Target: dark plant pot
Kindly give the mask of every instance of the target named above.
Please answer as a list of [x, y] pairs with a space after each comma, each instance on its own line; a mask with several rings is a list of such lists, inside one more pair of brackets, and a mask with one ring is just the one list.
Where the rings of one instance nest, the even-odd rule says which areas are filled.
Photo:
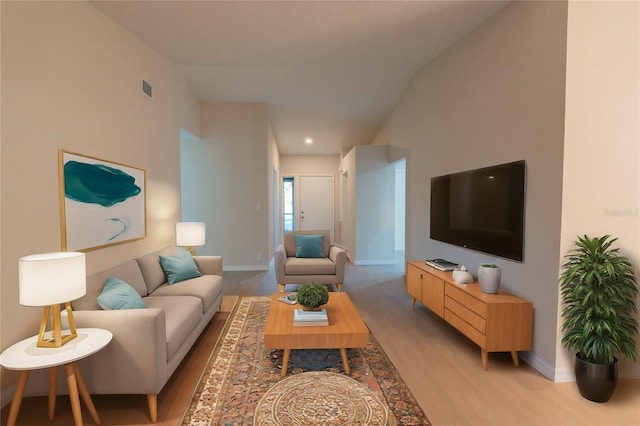
[[580, 353], [576, 353], [575, 366], [576, 383], [582, 396], [587, 399], [596, 402], [605, 402], [609, 400], [613, 394], [616, 388], [618, 376], [617, 357], [612, 364], [597, 364], [586, 361], [581, 358]]

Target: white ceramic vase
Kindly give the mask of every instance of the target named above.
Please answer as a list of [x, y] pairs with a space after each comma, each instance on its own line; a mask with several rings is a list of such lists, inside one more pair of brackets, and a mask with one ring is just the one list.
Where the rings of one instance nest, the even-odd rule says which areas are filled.
[[472, 283], [473, 281], [473, 277], [471, 273], [467, 271], [466, 267], [463, 264], [460, 269], [461, 270], [453, 270], [452, 275], [453, 279], [456, 284], [465, 284]]
[[491, 266], [481, 265], [478, 269], [478, 279], [481, 290], [485, 293], [493, 294], [498, 292], [500, 286], [501, 278], [501, 272], [500, 268], [494, 265]]

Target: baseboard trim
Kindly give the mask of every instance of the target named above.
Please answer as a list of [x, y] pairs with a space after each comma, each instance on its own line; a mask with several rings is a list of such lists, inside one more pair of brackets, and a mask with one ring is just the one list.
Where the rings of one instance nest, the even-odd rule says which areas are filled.
[[[573, 367], [563, 368], [555, 368], [540, 359], [530, 352], [528, 352], [521, 355], [522, 360], [546, 377], [556, 383], [571, 382], [575, 382], [575, 373]], [[640, 379], [640, 366], [636, 365], [629, 365], [618, 368], [618, 377], [622, 379]]]
[[571, 368], [557, 368], [559, 369], [555, 369], [555, 376], [552, 380], [557, 383], [570, 382], [575, 382], [575, 374], [573, 369]]
[[[571, 368], [567, 368], [557, 369], [555, 373], [555, 382], [575, 382], [575, 373], [572, 366]], [[640, 368], [636, 367], [619, 367], [618, 372], [618, 379], [640, 379]]]
[[525, 352], [520, 354], [520, 357], [529, 365], [551, 381], [556, 381], [556, 371], [553, 367], [531, 352]]
[[231, 266], [223, 265], [223, 271], [268, 271], [269, 269], [269, 265], [233, 265]]
[[638, 379], [640, 378], [640, 368], [637, 364], [633, 364], [635, 365], [625, 366], [620, 368], [619, 371], [619, 378]]
[[4, 408], [7, 405], [12, 402], [13, 395], [15, 391], [15, 384], [12, 384], [2, 391], [0, 395], [0, 408]]
[[353, 264], [359, 266], [366, 266], [385, 265], [392, 265], [395, 263], [394, 260], [357, 260], [353, 262]]

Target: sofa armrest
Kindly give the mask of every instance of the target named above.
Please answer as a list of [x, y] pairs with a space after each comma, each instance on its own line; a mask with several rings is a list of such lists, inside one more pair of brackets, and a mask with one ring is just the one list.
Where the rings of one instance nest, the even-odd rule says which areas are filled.
[[287, 256], [284, 246], [281, 243], [277, 248], [274, 254], [274, 266], [276, 277], [276, 283], [281, 284], [285, 283], [285, 268]]
[[329, 257], [336, 265], [336, 275], [338, 282], [342, 283], [344, 279], [346, 259], [346, 251], [342, 248], [335, 245], [331, 245], [329, 252]]
[[197, 255], [192, 257], [197, 265], [199, 271], [204, 275], [216, 275], [223, 276], [223, 271], [222, 256], [207, 256]]
[[168, 379], [166, 367], [167, 359], [165, 313], [162, 309], [148, 308], [144, 309], [118, 310], [90, 310], [73, 312], [76, 328], [100, 328], [108, 330], [114, 335], [112, 341], [102, 350], [80, 362], [82, 373], [90, 393], [103, 394], [125, 393], [123, 394], [158, 394]]
[[329, 253], [329, 257], [334, 263], [338, 263], [338, 257], [346, 258], [346, 251], [342, 248], [336, 245], [332, 245], [330, 248]]

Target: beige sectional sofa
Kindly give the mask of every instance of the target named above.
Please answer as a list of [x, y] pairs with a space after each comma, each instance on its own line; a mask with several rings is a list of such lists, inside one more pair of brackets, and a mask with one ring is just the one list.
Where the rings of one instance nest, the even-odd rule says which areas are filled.
[[[152, 423], [157, 421], [157, 396], [213, 316], [219, 309], [222, 299], [223, 282], [222, 277], [222, 258], [215, 256], [194, 256], [195, 263], [202, 276], [168, 285], [158, 256], [173, 256], [179, 250], [175, 247], [168, 247], [162, 250], [139, 257], [87, 278], [87, 295], [72, 302], [76, 326], [108, 329], [114, 335], [109, 346], [78, 363], [90, 394], [146, 394]], [[132, 286], [142, 298], [145, 305], [145, 309], [102, 310], [97, 299], [108, 276], [123, 280]]]

